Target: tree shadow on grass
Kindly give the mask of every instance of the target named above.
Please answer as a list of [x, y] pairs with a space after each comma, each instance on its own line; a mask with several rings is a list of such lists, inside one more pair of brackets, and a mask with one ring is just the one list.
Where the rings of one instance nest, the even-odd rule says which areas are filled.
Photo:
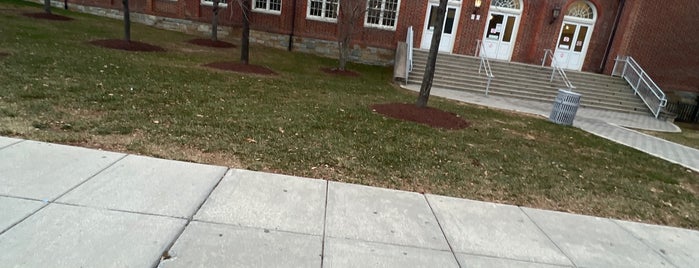
[[228, 42], [222, 41], [213, 41], [210, 39], [199, 38], [201, 39], [194, 39], [186, 41], [188, 42], [188, 43], [200, 46], [208, 47], [221, 48], [233, 48], [237, 47], [233, 44]]
[[151, 52], [161, 52], [166, 50], [161, 47], [141, 42], [135, 41], [127, 41], [119, 39], [106, 39], [104, 40], [95, 40], [88, 42], [91, 44], [102, 47], [113, 49], [124, 50], [128, 51]]
[[33, 18], [49, 20], [58, 21], [69, 21], [74, 19], [72, 18], [60, 15], [52, 14], [50, 14], [43, 12], [39, 13], [23, 13], [23, 15], [29, 17]]
[[268, 68], [261, 66], [256, 65], [239, 63], [235, 62], [213, 62], [215, 63], [204, 64], [203, 66], [216, 69], [241, 73], [255, 74], [260, 75], [277, 75], [277, 73]]

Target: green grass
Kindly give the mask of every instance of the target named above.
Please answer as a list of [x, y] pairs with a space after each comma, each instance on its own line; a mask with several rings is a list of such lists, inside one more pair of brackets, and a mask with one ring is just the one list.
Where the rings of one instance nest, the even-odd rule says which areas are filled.
[[269, 67], [280, 74], [273, 77], [253, 76], [208, 69], [200, 65], [224, 59], [237, 60], [238, 49], [207, 49], [184, 43], [193, 36], [133, 24], [133, 39], [162, 46], [169, 51], [158, 53], [138, 53], [104, 49], [87, 44], [89, 40], [121, 37], [121, 21], [59, 11], [77, 20], [67, 22], [45, 21], [26, 18], [21, 13], [41, 10], [38, 5], [4, 1], [0, 6], [0, 51], [11, 54], [0, 58], [0, 135], [10, 136], [257, 170], [468, 198], [699, 229], [699, 176], [681, 167], [573, 128], [555, 125], [543, 119], [454, 102], [433, 97], [430, 106], [458, 114], [472, 123], [472, 127], [457, 131], [435, 129], [414, 123], [385, 118], [372, 112], [369, 105], [392, 102], [413, 103], [417, 96], [391, 84], [392, 68], [358, 65], [348, 66], [362, 75], [358, 78], [328, 76], [318, 69], [336, 65], [335, 60], [255, 46], [251, 50], [252, 63]]

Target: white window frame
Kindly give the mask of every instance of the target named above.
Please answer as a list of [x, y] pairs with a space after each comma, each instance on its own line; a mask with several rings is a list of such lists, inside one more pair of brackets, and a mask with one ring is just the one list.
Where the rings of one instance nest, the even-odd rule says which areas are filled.
[[279, 4], [280, 10], [274, 10], [270, 9], [271, 3], [272, 0], [262, 0], [265, 1], [265, 8], [257, 8], [255, 2], [259, 0], [251, 0], [252, 2], [252, 9], [254, 12], [272, 14], [276, 15], [280, 15], [281, 13], [283, 0], [279, 0]]
[[[307, 8], [306, 19], [313, 20], [328, 22], [333, 22], [333, 23], [337, 22], [337, 18], [331, 18], [325, 17], [325, 8], [321, 8], [321, 16], [312, 15], [310, 14], [311, 8], [311, 2], [314, 0], [308, 0], [307, 3]], [[335, 13], [338, 17], [339, 15], [340, 0], [336, 0], [338, 1]], [[323, 7], [328, 4], [331, 0], [315, 0], [318, 1], [322, 1], [323, 5]]]
[[371, 28], [375, 28], [395, 31], [398, 23], [399, 14], [401, 1], [399, 0], [396, 1], [396, 14], [394, 20], [394, 26], [387, 26], [383, 25], [384, 18], [383, 15], [385, 10], [386, 2], [387, 0], [381, 0], [381, 7], [379, 15], [379, 20], [378, 24], [369, 23], [369, 5], [370, 1], [367, 0], [367, 11], [365, 15], [364, 27]]
[[[225, 8], [228, 6], [228, 2], [231, 1], [235, 1], [233, 0], [219, 0], [219, 8]], [[213, 6], [213, 0], [200, 0], [200, 5], [205, 6]]]

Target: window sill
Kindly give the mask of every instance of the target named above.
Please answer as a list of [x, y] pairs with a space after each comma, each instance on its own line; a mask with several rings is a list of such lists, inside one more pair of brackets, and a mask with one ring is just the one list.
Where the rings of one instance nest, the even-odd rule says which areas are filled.
[[258, 13], [268, 14], [273, 15], [281, 15], [281, 11], [269, 10], [263, 9], [259, 9], [253, 8], [252, 11]]
[[337, 19], [324, 18], [320, 17], [308, 16], [305, 18], [308, 20], [324, 22], [331, 23], [337, 23]]

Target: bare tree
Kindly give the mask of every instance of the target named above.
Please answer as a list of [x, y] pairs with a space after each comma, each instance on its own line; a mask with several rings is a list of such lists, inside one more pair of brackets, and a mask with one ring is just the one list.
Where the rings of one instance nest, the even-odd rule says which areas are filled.
[[243, 23], [241, 43], [241, 62], [244, 64], [249, 64], [249, 47], [250, 25], [250, 21], [249, 17], [250, 11], [250, 0], [237, 0], [241, 7], [243, 16], [242, 17]]
[[45, 13], [49, 14], [53, 14], [51, 12], [51, 0], [44, 0], [44, 9]]
[[[342, 71], [346, 70], [346, 65], [350, 57], [351, 42], [354, 36], [357, 27], [367, 10], [367, 0], [343, 0], [339, 2], [338, 23], [337, 21], [338, 33], [339, 65], [338, 69]], [[337, 4], [337, 1], [330, 1]]]
[[415, 106], [422, 107], [426, 107], [429, 98], [434, 76], [436, 61], [444, 23], [446, 11], [446, 8], [448, 0], [440, 0], [437, 12], [437, 18], [436, 16], [437, 23], [434, 29], [431, 44], [424, 75], [419, 95]]
[[125, 35], [124, 38], [126, 42], [130, 42], [131, 40], [130, 21], [130, 17], [129, 4], [128, 0], [122, 0], [123, 7], [124, 25], [124, 31]]
[[213, 0], [213, 8], [212, 25], [211, 40], [215, 42], [218, 41], [218, 36], [217, 34], [218, 30], [218, 26], [219, 10], [220, 10], [219, 6], [220, 0]]

